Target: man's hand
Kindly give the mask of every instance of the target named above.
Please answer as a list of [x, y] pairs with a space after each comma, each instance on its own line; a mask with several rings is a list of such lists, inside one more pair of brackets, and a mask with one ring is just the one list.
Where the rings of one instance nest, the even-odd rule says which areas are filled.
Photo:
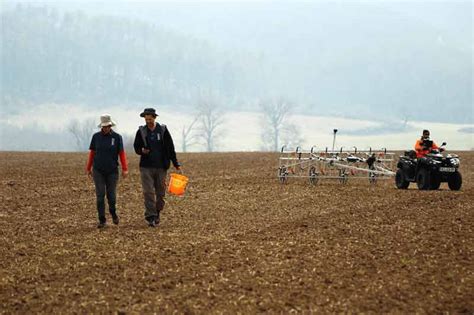
[[145, 155], [149, 153], [151, 151], [149, 149], [143, 148], [141, 150], [143, 155], [144, 153]]
[[122, 178], [125, 179], [128, 177], [128, 171], [122, 171]]
[[174, 166], [177, 171], [181, 171], [181, 167], [179, 164], [178, 166]]
[[86, 169], [86, 173], [89, 179], [92, 180], [92, 170], [87, 171]]

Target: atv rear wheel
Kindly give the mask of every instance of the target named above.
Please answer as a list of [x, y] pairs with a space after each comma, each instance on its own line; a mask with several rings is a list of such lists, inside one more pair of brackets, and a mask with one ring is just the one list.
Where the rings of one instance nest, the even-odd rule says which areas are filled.
[[416, 179], [417, 185], [419, 190], [429, 190], [431, 187], [431, 178], [429, 170], [425, 169], [420, 169], [417, 174]]
[[460, 190], [460, 189], [462, 185], [462, 178], [461, 174], [457, 171], [448, 176], [448, 185], [451, 190]]
[[400, 169], [398, 169], [396, 173], [395, 179], [396, 187], [399, 189], [407, 189], [410, 183], [409, 181], [405, 180], [405, 177], [402, 170]]

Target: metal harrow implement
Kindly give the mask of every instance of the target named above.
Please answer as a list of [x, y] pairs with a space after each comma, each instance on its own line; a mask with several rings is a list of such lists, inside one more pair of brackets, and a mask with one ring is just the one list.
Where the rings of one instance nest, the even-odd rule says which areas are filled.
[[286, 150], [285, 146], [282, 147], [279, 158], [278, 179], [283, 184], [287, 183], [290, 178], [307, 178], [313, 186], [323, 179], [335, 179], [344, 185], [350, 178], [363, 179], [367, 179], [370, 183], [375, 184], [378, 180], [392, 178], [395, 174], [394, 170], [395, 164], [395, 152], [389, 152], [384, 148], [380, 150], [365, 150], [359, 151], [355, 146], [350, 150], [344, 150], [342, 147], [338, 150], [334, 150], [335, 137], [337, 130], [334, 130], [334, 136], [333, 149], [316, 150], [316, 147], [312, 147], [309, 151], [302, 150], [299, 146], [294, 150]]

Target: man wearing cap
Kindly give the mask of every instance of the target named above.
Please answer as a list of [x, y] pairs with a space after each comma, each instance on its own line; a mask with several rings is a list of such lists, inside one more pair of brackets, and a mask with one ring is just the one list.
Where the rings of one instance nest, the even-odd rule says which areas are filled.
[[118, 179], [118, 158], [120, 158], [122, 169], [122, 174], [124, 178], [128, 175], [128, 169], [126, 157], [123, 145], [123, 141], [121, 135], [111, 130], [115, 123], [108, 114], [104, 114], [100, 117], [101, 123], [97, 126], [102, 129], [93, 135], [89, 149], [90, 149], [89, 156], [86, 167], [86, 172], [90, 178], [93, 178], [96, 192], [98, 216], [99, 220], [98, 228], [104, 228], [106, 223], [105, 210], [105, 195], [107, 198], [110, 212], [114, 224], [119, 224], [119, 219], [116, 209], [116, 190]]
[[134, 149], [136, 154], [140, 155], [140, 168], [141, 180], [144, 198], [145, 210], [145, 218], [150, 227], [155, 227], [160, 221], [160, 213], [163, 209], [165, 204], [164, 198], [166, 189], [166, 175], [171, 163], [178, 170], [180, 170], [180, 164], [177, 159], [175, 150], [172, 138], [165, 124], [156, 123], [157, 114], [154, 108], [145, 108], [140, 116], [144, 118], [146, 125], [139, 127], [134, 142]]

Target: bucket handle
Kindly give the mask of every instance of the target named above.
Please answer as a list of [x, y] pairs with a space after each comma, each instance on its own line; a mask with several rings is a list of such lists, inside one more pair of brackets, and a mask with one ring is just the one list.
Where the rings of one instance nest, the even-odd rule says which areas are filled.
[[184, 171], [182, 166], [181, 164], [180, 169], [176, 169], [174, 170], [176, 174], [177, 173], [181, 175], [184, 175]]

